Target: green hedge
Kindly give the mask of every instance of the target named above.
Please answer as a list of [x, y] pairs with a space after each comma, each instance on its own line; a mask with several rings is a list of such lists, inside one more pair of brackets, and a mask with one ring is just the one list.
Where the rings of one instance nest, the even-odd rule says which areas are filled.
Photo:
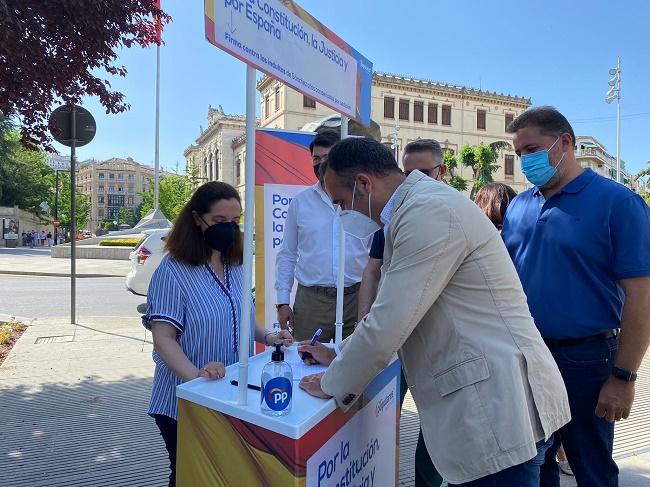
[[127, 247], [131, 247], [136, 248], [143, 239], [140, 237], [131, 237], [129, 238], [120, 238], [108, 239], [100, 241], [99, 246], [112, 246]]

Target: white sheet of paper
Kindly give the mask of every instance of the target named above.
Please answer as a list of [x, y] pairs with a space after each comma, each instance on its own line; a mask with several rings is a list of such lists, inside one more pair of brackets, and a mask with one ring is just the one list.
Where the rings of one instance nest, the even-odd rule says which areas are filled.
[[323, 372], [327, 370], [327, 366], [322, 365], [318, 364], [314, 365], [306, 365], [302, 360], [296, 359], [286, 359], [287, 363], [291, 366], [293, 375], [293, 380], [296, 381], [302, 380], [301, 379], [306, 376]]

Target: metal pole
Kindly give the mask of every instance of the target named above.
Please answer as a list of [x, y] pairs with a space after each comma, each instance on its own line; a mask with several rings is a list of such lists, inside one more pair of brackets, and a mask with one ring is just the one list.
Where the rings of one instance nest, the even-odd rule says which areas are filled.
[[239, 395], [238, 404], [243, 406], [247, 404], [248, 386], [248, 368], [250, 331], [251, 325], [253, 253], [254, 195], [255, 151], [256, 103], [256, 72], [254, 68], [246, 66], [246, 125], [245, 190], [244, 251], [244, 279], [240, 331], [239, 354]]
[[156, 90], [155, 113], [155, 156], [154, 179], [154, 210], [158, 210], [159, 206], [159, 135], [160, 125], [159, 120], [160, 116], [160, 47], [159, 43], [156, 47]]
[[343, 139], [347, 138], [349, 134], [348, 125], [349, 120], [347, 116], [341, 115], [341, 139]]
[[76, 149], [76, 110], [73, 105], [71, 116], [71, 136], [72, 140], [71, 147], [71, 162], [70, 173], [71, 195], [71, 215], [70, 219], [71, 247], [71, 324], [76, 324], [76, 234], [76, 169], [75, 165]]
[[[336, 300], [335, 325], [335, 343], [340, 343], [342, 340], [343, 324], [343, 313], [345, 277], [345, 254], [346, 236], [341, 222], [339, 218], [339, 236], [338, 269], [336, 285], [337, 289]], [[348, 117], [341, 115], [341, 139], [348, 137]]]
[[621, 92], [621, 60], [619, 56], [617, 62], [618, 80], [617, 103], [617, 136], [616, 149], [617, 171], [617, 182], [621, 182], [620, 171], [621, 171], [620, 164], [620, 114]]
[[[58, 203], [59, 181], [59, 171], [55, 169], [55, 198], [54, 219], [58, 222]], [[54, 245], [58, 245], [58, 226], [54, 226]]]

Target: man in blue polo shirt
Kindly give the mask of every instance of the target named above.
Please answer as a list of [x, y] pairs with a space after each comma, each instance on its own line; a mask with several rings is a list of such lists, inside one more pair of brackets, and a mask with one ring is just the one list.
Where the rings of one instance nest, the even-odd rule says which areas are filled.
[[514, 150], [521, 158], [523, 173], [534, 186], [516, 197], [507, 210], [502, 235], [522, 282], [531, 313], [561, 372], [568, 392], [572, 421], [561, 429], [554, 448], [549, 449], [542, 472], [541, 486], [560, 486], [555, 454], [561, 440], [579, 486], [618, 486], [618, 469], [612, 458], [614, 422], [628, 417], [634, 398], [634, 381], [650, 340], [650, 209], [640, 197], [624, 186], [580, 166], [574, 155], [575, 135], [567, 119], [551, 106], [529, 109], [513, 121], [506, 130], [513, 135]]

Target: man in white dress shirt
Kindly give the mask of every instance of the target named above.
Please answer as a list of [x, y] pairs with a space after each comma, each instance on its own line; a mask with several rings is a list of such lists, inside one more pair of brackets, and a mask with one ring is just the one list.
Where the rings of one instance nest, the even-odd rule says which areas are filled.
[[[338, 213], [323, 188], [319, 170], [332, 146], [340, 140], [339, 134], [331, 129], [317, 134], [310, 146], [314, 170], [319, 182], [297, 195], [290, 203], [286, 220], [282, 246], [276, 258], [276, 283], [278, 320], [282, 328], [292, 327], [295, 340], [309, 340], [318, 328], [323, 329], [320, 342], [328, 342], [335, 336], [336, 283], [338, 272], [338, 259], [340, 226]], [[347, 234], [346, 245], [343, 338], [349, 336], [354, 330], [357, 316], [359, 287], [364, 269], [368, 261], [370, 237], [362, 239]], [[299, 282], [293, 307], [290, 302], [290, 295], [295, 281]]]

